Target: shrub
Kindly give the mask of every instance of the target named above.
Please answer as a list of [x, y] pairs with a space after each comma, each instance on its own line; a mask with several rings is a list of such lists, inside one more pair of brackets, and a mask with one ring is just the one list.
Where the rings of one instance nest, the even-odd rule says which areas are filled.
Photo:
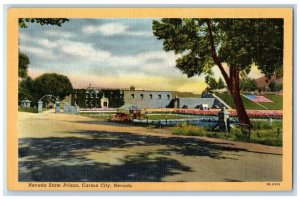
[[282, 146], [282, 134], [280, 130], [276, 129], [272, 128], [274, 129], [268, 129], [253, 131], [251, 134], [251, 138], [250, 142], [255, 143], [263, 144], [265, 145], [278, 146]]
[[272, 81], [269, 85], [270, 90], [275, 92], [278, 91], [282, 90], [283, 87], [281, 83], [277, 83], [276, 81]]
[[38, 109], [36, 108], [31, 108], [33, 107], [27, 108], [20, 107], [19, 109], [18, 107], [18, 111], [23, 112], [37, 113], [38, 113]]
[[193, 136], [204, 136], [205, 131], [204, 128], [195, 126], [193, 125], [191, 125], [185, 122], [185, 123], [177, 125], [172, 129], [172, 133], [176, 135], [180, 135]]

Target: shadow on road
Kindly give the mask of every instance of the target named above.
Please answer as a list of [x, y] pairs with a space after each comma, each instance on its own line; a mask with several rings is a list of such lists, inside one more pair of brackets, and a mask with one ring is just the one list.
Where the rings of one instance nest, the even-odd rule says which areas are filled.
[[[26, 138], [19, 139], [19, 181], [113, 181], [132, 182], [136, 181], [143, 182], [160, 182], [164, 177], [191, 171], [190, 167], [169, 156], [169, 155], [194, 156], [206, 156], [215, 159], [233, 159], [224, 156], [223, 151], [237, 152], [246, 150], [238, 148], [224, 147], [220, 144], [193, 138], [171, 137], [167, 138], [158, 136], [149, 136], [130, 133], [98, 131], [84, 131], [70, 132], [70, 137]], [[126, 150], [127, 148], [140, 147], [140, 146], [147, 147], [148, 151], [142, 152], [138, 152], [133, 155], [125, 155], [119, 158], [119, 163], [115, 164], [87, 157], [85, 153], [98, 152], [108, 152], [112, 149]], [[84, 137], [74, 137], [74, 134], [79, 135]]]

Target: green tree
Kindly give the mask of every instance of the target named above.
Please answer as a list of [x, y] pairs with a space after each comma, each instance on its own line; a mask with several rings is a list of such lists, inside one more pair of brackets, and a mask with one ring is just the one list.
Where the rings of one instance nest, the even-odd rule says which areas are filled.
[[37, 97], [40, 98], [45, 95], [49, 95], [47, 94], [53, 95], [57, 97], [61, 100], [63, 99], [73, 91], [73, 88], [71, 83], [68, 77], [66, 76], [54, 73], [46, 73], [34, 79], [34, 86], [35, 90], [34, 92]]
[[240, 82], [240, 90], [243, 91], [254, 91], [258, 89], [257, 86], [256, 81], [254, 79], [250, 79], [248, 78], [246, 79], [241, 79]]
[[276, 92], [282, 90], [282, 88], [283, 88], [281, 83], [277, 83], [276, 81], [271, 81], [269, 85], [268, 85], [271, 91]]
[[33, 102], [35, 102], [34, 86], [33, 79], [32, 81], [31, 77], [28, 77], [19, 82], [18, 99], [21, 100], [27, 99]]
[[[212, 74], [211, 68], [216, 65], [219, 68], [234, 102], [236, 108], [239, 121], [243, 123], [250, 124], [249, 118], [246, 112], [241, 98], [239, 84], [240, 80], [239, 76], [241, 71], [249, 73], [253, 64], [257, 65], [260, 70], [268, 77], [274, 74], [275, 71], [282, 71], [283, 53], [283, 19], [206, 19], [186, 18], [182, 19], [176, 18], [164, 18], [159, 21], [154, 19], [152, 27], [154, 35], [159, 39], [163, 39], [163, 47], [165, 51], [173, 51], [177, 54], [182, 55], [176, 61], [176, 67], [178, 68], [189, 77], [202, 74]], [[225, 63], [229, 69], [227, 74], [225, 68]]]
[[18, 67], [19, 65], [18, 70], [19, 68], [18, 72], [18, 76], [21, 78], [26, 78], [28, 75], [27, 76], [28, 72], [28, 66], [30, 63], [30, 61], [27, 55], [21, 52], [19, 52], [19, 62]]
[[218, 83], [215, 78], [213, 78], [209, 76], [208, 75], [205, 79], [205, 81], [208, 86], [208, 90], [210, 91], [218, 89]]
[[222, 89], [226, 87], [224, 82], [222, 78], [219, 78], [218, 85], [218, 89]]
[[212, 92], [212, 90], [222, 89], [225, 88], [225, 84], [223, 80], [221, 79], [223, 78], [219, 78], [218, 82], [215, 78], [214, 78], [210, 76], [206, 76], [205, 79], [206, 84], [208, 85], [207, 90], [207, 91]]

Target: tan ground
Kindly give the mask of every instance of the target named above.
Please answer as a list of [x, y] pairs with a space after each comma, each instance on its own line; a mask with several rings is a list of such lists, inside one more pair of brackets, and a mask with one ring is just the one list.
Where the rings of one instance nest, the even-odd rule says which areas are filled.
[[102, 121], [79, 115], [53, 113], [53, 111], [48, 111], [41, 114], [19, 112], [19, 180], [24, 181], [194, 181], [280, 181], [282, 176], [282, 148], [261, 145], [227, 141], [218, 139], [194, 137], [173, 136], [168, 129], [153, 129], [142, 127], [135, 127]]

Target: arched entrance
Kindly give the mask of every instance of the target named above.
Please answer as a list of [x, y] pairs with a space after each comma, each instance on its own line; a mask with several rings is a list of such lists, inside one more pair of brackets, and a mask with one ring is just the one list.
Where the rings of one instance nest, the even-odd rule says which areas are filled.
[[104, 96], [105, 97], [102, 97], [100, 101], [101, 101], [101, 108], [102, 108], [106, 107], [105, 108], [109, 107], [109, 99]]
[[52, 95], [45, 95], [41, 97], [38, 102], [38, 113], [41, 113], [43, 110], [43, 101], [41, 101], [47, 98], [51, 100], [52, 101], [54, 101], [55, 112], [58, 113], [60, 112], [60, 103], [57, 97], [56, 97]]

